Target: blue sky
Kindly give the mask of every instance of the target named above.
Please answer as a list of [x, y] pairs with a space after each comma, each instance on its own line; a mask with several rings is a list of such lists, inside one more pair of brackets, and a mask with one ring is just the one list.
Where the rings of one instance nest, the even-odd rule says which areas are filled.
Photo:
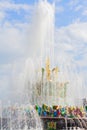
[[[12, 87], [10, 86], [14, 86], [14, 80], [15, 76], [20, 75], [19, 72], [21, 71], [20, 68], [20, 62], [22, 65], [23, 60], [27, 58], [29, 56], [29, 52], [27, 56], [27, 47], [29, 47], [28, 33], [28, 29], [32, 20], [32, 15], [35, 7], [34, 5], [39, 1], [37, 0], [0, 0], [0, 83], [1, 93], [5, 92], [6, 97], [7, 96], [9, 95], [9, 91], [6, 90], [11, 87], [12, 90]], [[76, 65], [77, 70], [79, 70], [79, 74], [80, 72], [84, 81], [85, 90], [87, 90], [86, 86], [87, 70], [87, 0], [55, 0], [55, 28], [56, 32], [55, 36], [56, 41], [57, 41], [55, 45], [56, 47], [55, 51], [56, 55], [61, 55], [61, 53], [63, 54], [71, 60], [72, 59]], [[5, 96], [1, 94], [0, 98], [4, 98]], [[52, 1], [54, 0], [49, 0], [50, 3], [54, 2]], [[61, 47], [61, 52], [60, 50]]]

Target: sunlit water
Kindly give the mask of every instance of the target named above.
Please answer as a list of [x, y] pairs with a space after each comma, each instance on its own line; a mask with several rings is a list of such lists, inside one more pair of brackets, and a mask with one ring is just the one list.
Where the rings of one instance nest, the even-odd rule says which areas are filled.
[[[23, 79], [24, 83], [23, 88], [19, 87], [21, 92], [22, 97], [21, 100], [29, 102], [29, 104], [27, 105], [17, 104], [11, 105], [10, 103], [3, 107], [2, 103], [1, 102], [0, 111], [0, 126], [2, 130], [22, 130], [20, 129], [26, 130], [30, 129], [31, 130], [41, 130], [43, 129], [41, 121], [39, 117], [34, 109], [34, 105], [37, 104], [41, 105], [44, 103], [48, 105], [57, 105], [55, 104], [64, 105], [77, 105], [81, 106], [82, 104], [81, 100], [79, 100], [82, 96], [81, 92], [82, 88], [82, 82], [79, 76], [76, 72], [76, 70], [75, 66], [68, 63], [63, 61], [62, 63], [57, 70], [55, 63], [58, 65], [57, 63], [58, 59], [58, 56], [54, 56], [54, 32], [55, 26], [54, 28], [55, 20], [55, 5], [49, 3], [45, 0], [41, 0], [35, 8], [36, 8], [34, 17], [32, 21], [31, 30], [32, 30], [30, 34], [29, 39], [30, 44], [35, 44], [36, 49], [35, 54], [33, 54], [34, 59], [29, 58], [26, 62]], [[85, 130], [84, 129], [82, 124], [86, 125], [87, 126], [86, 122], [83, 121], [83, 123], [78, 118], [80, 125], [81, 129]], [[70, 126], [69, 130], [73, 130], [71, 129], [77, 130], [75, 129], [80, 130], [80, 128], [72, 127]], [[48, 71], [45, 65], [49, 66], [50, 74], [50, 76], [48, 75]], [[67, 121], [66, 124], [66, 130], [68, 130], [67, 125]], [[38, 58], [35, 58], [37, 54]], [[71, 67], [74, 66], [73, 68]]]
[[4, 105], [2, 104], [0, 104], [0, 129], [5, 130], [42, 130], [42, 124], [40, 119], [34, 108], [34, 106], [32, 106], [29, 104], [24, 104], [26, 105], [22, 104], [21, 105], [17, 103], [16, 102], [13, 106], [12, 104], [8, 102], [8, 103]]
[[[0, 103], [0, 129], [3, 130], [43, 130], [44, 128], [42, 124], [42, 121], [35, 110], [34, 106], [29, 105], [31, 104], [27, 104], [23, 105], [25, 104], [14, 103], [14, 105], [13, 105], [9, 102], [5, 103], [7, 104]], [[86, 130], [87, 128], [87, 119], [85, 118], [80, 119], [78, 118], [61, 118], [60, 123], [59, 129], [61, 125], [63, 126], [64, 124], [64, 130]], [[62, 123], [66, 122], [65, 123], [65, 124]], [[59, 130], [61, 130], [60, 128]], [[62, 128], [63, 130], [63, 127]]]
[[[32, 58], [28, 58], [26, 61], [25, 65], [24, 74], [23, 81], [24, 79], [24, 87], [23, 92], [25, 91], [26, 96], [24, 97], [27, 98], [28, 98], [30, 103], [33, 104], [37, 104], [41, 105], [44, 103], [48, 105], [53, 105], [51, 104], [57, 105], [55, 104], [64, 105], [77, 105], [81, 106], [82, 104], [82, 98], [84, 97], [82, 91], [84, 84], [83, 86], [83, 82], [77, 70], [78, 68], [74, 63], [72, 59], [70, 61], [63, 56], [55, 55], [54, 51], [55, 45], [55, 19], [55, 4], [51, 4], [46, 0], [42, 0], [36, 5], [35, 9], [35, 13], [33, 17], [30, 31], [29, 36], [29, 42], [31, 45], [34, 44], [36, 48]], [[48, 79], [47, 75], [48, 71], [50, 71], [50, 78]], [[49, 67], [47, 71], [47, 63], [49, 59]], [[77, 93], [78, 91], [78, 95]]]

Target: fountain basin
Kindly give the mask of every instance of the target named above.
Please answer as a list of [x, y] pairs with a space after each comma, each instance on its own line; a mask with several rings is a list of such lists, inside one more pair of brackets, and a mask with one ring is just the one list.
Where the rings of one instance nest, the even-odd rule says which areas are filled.
[[75, 129], [73, 130], [78, 129], [80, 129], [87, 130], [87, 118], [69, 118], [59, 117], [61, 118], [57, 117], [47, 117], [49, 116], [45, 117], [41, 116], [43, 117], [40, 117], [42, 121], [44, 130], [62, 130]]

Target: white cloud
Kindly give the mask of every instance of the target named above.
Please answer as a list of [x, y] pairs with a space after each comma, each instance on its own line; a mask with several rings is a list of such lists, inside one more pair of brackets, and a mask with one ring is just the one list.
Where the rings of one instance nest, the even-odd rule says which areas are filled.
[[[71, 10], [76, 13], [78, 14], [76, 15], [80, 15], [79, 16], [82, 21], [84, 20], [86, 15], [87, 15], [87, 1], [73, 0], [71, 0], [68, 4], [70, 10]], [[83, 18], [83, 16], [84, 16], [84, 17]]]
[[73, 7], [77, 6], [79, 2], [79, 0], [70, 0], [68, 4], [71, 9], [73, 9]]
[[79, 11], [84, 8], [83, 7], [82, 5], [78, 5], [75, 7], [75, 11]]
[[5, 18], [6, 14], [5, 12], [1, 11], [0, 14], [0, 21], [1, 21]]
[[[18, 4], [11, 0], [1, 0], [0, 3], [0, 22], [1, 24], [1, 20], [2, 20], [8, 16], [9, 18], [10, 16], [9, 17], [9, 12], [11, 12], [12, 11], [18, 13], [19, 15], [22, 10], [25, 12], [23, 13], [27, 12], [26, 13], [24, 17], [26, 18], [26, 17], [29, 13], [29, 11], [30, 13], [33, 8], [32, 5], [24, 4], [22, 4], [18, 3]], [[28, 14], [27, 15], [27, 13], [28, 13]]]
[[87, 9], [85, 9], [82, 14], [83, 16], [87, 16]]
[[61, 43], [71, 44], [73, 47], [76, 46], [74, 47], [78, 46], [78, 47], [83, 45], [86, 44], [87, 40], [86, 34], [87, 32], [87, 23], [74, 23], [76, 24], [72, 24], [68, 26], [60, 28], [58, 31], [59, 35], [58, 39], [61, 40], [60, 43], [63, 42]]
[[63, 1], [61, 0], [55, 0], [55, 2], [59, 2], [58, 3]]
[[8, 10], [6, 9], [10, 10], [19, 11], [21, 9], [25, 10], [26, 11], [30, 10], [31, 8], [32, 7], [26, 4], [17, 4], [11, 1], [0, 1], [0, 10]]
[[5, 52], [10, 52], [8, 53], [12, 52], [19, 53], [17, 52], [22, 53], [24, 48], [23, 49], [24, 43], [24, 39], [26, 39], [26, 27], [24, 27], [29, 25], [25, 24], [20, 25], [22, 24], [20, 24], [16, 25], [18, 24], [14, 25], [9, 24], [11, 23], [5, 22], [6, 23], [2, 26], [0, 26], [0, 51]]
[[[56, 63], [57, 61], [56, 65], [58, 63], [60, 70], [65, 70], [63, 71], [67, 72], [68, 76], [70, 76], [73, 83], [73, 80], [76, 84], [75, 85], [76, 89], [79, 89], [78, 93], [80, 94], [80, 98], [82, 95], [82, 97], [86, 97], [87, 87], [87, 81], [86, 83], [87, 75], [87, 36], [86, 38], [87, 30], [87, 23], [80, 23], [80, 22], [76, 24], [72, 24], [65, 27], [63, 27], [57, 30], [56, 35], [55, 33], [56, 37], [55, 36], [56, 40], [55, 55], [56, 56], [55, 59]], [[77, 76], [79, 79], [77, 84], [76, 82]], [[72, 87], [72, 83], [70, 87]], [[81, 84], [80, 82], [81, 80]]]
[[12, 100], [16, 99], [17, 102], [17, 99], [13, 97], [15, 97], [15, 94], [17, 97], [19, 93], [21, 94], [22, 87], [24, 84], [23, 85], [24, 81], [24, 74], [23, 76], [24, 72], [23, 74], [24, 70], [25, 61], [22, 57], [22, 60], [20, 59], [15, 61], [11, 63], [5, 64], [0, 64], [0, 100]]
[[57, 6], [55, 10], [56, 13], [59, 13], [64, 11], [64, 7], [62, 6]]
[[[87, 46], [86, 48], [87, 44], [87, 36], [86, 38], [87, 30], [87, 23], [79, 23], [77, 24], [73, 24], [66, 27], [63, 27], [59, 29], [58, 30], [56, 33], [56, 48], [58, 51], [56, 52], [56, 56], [59, 52], [59, 56], [60, 55], [65, 58], [66, 57], [68, 57], [68, 60], [66, 58], [66, 62], [69, 61], [69, 59], [74, 60], [74, 61], [78, 66], [80, 69], [80, 71], [83, 71], [83, 68], [87, 66]], [[87, 69], [86, 70], [87, 72]]]

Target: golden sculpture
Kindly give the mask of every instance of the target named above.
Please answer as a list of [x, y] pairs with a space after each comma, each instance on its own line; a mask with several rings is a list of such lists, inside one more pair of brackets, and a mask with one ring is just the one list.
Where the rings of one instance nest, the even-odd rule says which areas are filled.
[[47, 58], [46, 63], [46, 78], [47, 80], [51, 80], [51, 73], [50, 66], [50, 62], [49, 58]]
[[58, 67], [56, 67], [51, 70], [50, 67], [50, 60], [51, 59], [47, 58], [46, 63], [46, 78], [48, 81], [53, 79], [50, 78], [52, 78], [51, 75], [52, 77], [54, 72], [54, 76], [57, 78], [59, 70]]

